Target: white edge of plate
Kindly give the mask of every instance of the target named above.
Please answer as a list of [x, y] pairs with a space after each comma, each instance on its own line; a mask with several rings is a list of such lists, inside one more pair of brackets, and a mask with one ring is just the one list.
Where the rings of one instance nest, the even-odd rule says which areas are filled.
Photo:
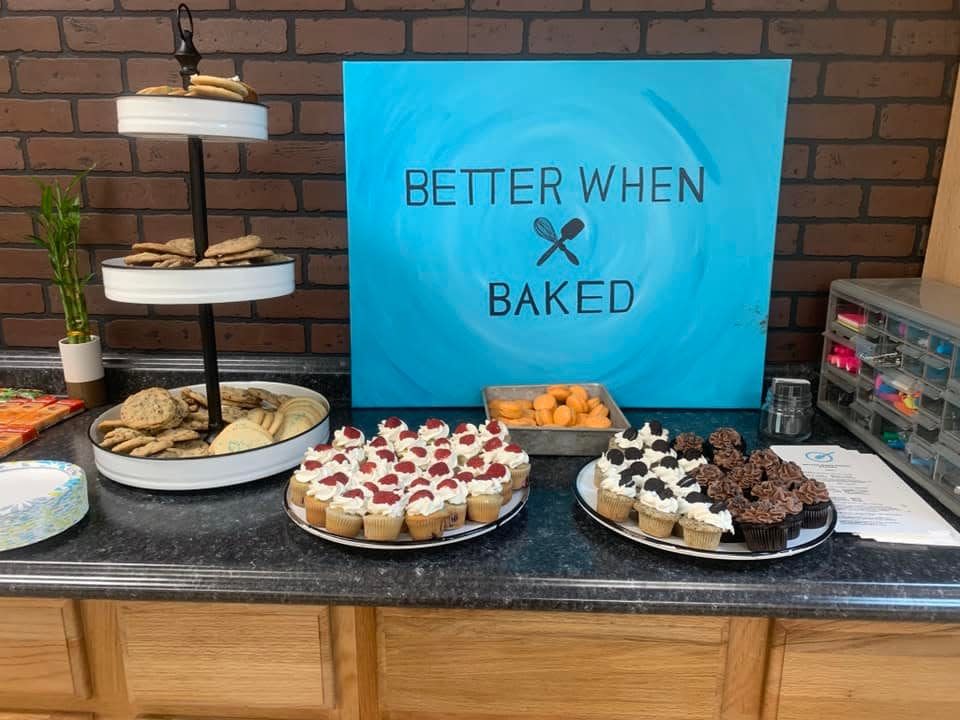
[[266, 106], [255, 103], [246, 103], [206, 98], [134, 95], [116, 98], [116, 104], [119, 134], [128, 136], [167, 138], [181, 137], [185, 139], [192, 136], [216, 142], [245, 142], [266, 141], [268, 137], [268, 114]]

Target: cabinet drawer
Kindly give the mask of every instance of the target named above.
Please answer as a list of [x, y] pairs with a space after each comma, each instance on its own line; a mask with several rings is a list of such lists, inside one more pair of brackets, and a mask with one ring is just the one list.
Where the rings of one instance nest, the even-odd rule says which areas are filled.
[[[574, 718], [654, 718], [662, 720], [714, 717], [720, 699], [727, 619], [491, 611], [383, 609], [378, 610], [379, 683], [381, 715], [390, 720], [431, 720], [484, 717], [537, 719]], [[680, 692], [663, 678], [682, 679]]]
[[937, 624], [804, 621], [775, 621], [770, 659], [764, 720], [808, 720], [821, 717], [832, 717], [847, 720], [900, 720], [909, 717], [943, 720], [960, 717], [960, 697], [956, 692], [957, 679], [960, 675], [960, 627]]
[[285, 711], [315, 710], [335, 706], [333, 669], [328, 608], [323, 607], [172, 603], [125, 603], [120, 605], [119, 616], [123, 661], [129, 698], [148, 712], [175, 712], [180, 708], [236, 708], [251, 714], [283, 716]]
[[0, 720], [93, 720], [93, 715], [88, 713], [45, 712], [23, 713], [25, 712], [5, 712], [0, 709]]
[[20, 599], [0, 599], [0, 693], [24, 695], [88, 697], [89, 685], [82, 635], [82, 629], [76, 604], [68, 600]]

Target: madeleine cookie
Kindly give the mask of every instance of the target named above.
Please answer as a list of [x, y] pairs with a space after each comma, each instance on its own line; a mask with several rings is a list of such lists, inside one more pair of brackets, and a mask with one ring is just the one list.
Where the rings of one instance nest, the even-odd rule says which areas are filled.
[[220, 258], [227, 255], [233, 255], [255, 249], [261, 244], [262, 240], [258, 235], [247, 235], [226, 240], [208, 247], [204, 254], [205, 258]]
[[239, 102], [243, 102], [245, 96], [220, 87], [196, 85], [191, 85], [190, 89], [185, 94], [186, 97], [199, 97], [209, 99], [225, 100]]
[[213, 441], [210, 446], [209, 454], [216, 455], [239, 452], [271, 444], [273, 439], [268, 432], [255, 423], [242, 419], [231, 423], [224, 428]]
[[182, 419], [180, 406], [166, 389], [155, 387], [146, 389], [128, 397], [121, 406], [120, 415], [126, 426], [135, 429], [163, 429], [173, 426]]

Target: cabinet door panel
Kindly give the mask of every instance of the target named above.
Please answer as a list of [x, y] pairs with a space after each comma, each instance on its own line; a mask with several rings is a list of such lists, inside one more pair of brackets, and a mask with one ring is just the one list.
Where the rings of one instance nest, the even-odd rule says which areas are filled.
[[0, 709], [0, 720], [92, 720], [93, 716], [87, 713], [45, 712], [28, 713], [20, 712], [5, 712]]

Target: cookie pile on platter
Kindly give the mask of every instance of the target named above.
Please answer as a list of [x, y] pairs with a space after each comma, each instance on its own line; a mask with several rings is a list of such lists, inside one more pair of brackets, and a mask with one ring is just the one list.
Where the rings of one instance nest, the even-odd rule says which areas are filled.
[[798, 538], [801, 528], [821, 528], [828, 522], [830, 503], [826, 485], [806, 477], [797, 464], [783, 461], [770, 449], [755, 450], [747, 457], [743, 437], [734, 428], [717, 428], [706, 440], [690, 432], [679, 433], [671, 443], [668, 430], [656, 421], [648, 421], [640, 428], [630, 428], [612, 437], [609, 449], [596, 461], [594, 483], [597, 488], [597, 512], [611, 520], [626, 523], [635, 511], [640, 530], [655, 537], [680, 536], [691, 548], [715, 550], [722, 539], [729, 542], [743, 541], [751, 551], [777, 551], [785, 549], [789, 540]]
[[258, 95], [252, 87], [235, 76], [231, 78], [197, 74], [190, 77], [190, 84], [188, 89], [167, 85], [153, 86], [141, 89], [135, 94], [139, 95], [192, 97], [240, 102], [258, 103]]
[[335, 431], [332, 442], [307, 449], [303, 462], [289, 480], [288, 494], [291, 504], [304, 508], [308, 524], [347, 538], [362, 534], [366, 540], [394, 541], [406, 530], [411, 539], [420, 541], [441, 538], [446, 531], [462, 527], [467, 520], [487, 524], [498, 519], [502, 506], [512, 498], [513, 492], [526, 486], [531, 467], [528, 455], [516, 444], [511, 443], [506, 426], [495, 419], [479, 426], [461, 422], [452, 432], [446, 422], [432, 417], [415, 429], [399, 418], [391, 416], [379, 422], [377, 434], [368, 440], [358, 428], [347, 426]]
[[220, 387], [222, 416], [227, 425], [208, 443], [205, 437], [209, 421], [206, 395], [188, 388], [174, 393], [160, 387], [149, 388], [128, 397], [121, 406], [119, 419], [101, 421], [96, 429], [100, 435], [99, 446], [114, 452], [138, 457], [185, 458], [227, 454], [264, 446], [294, 437], [312, 428], [326, 417], [328, 409], [312, 398], [278, 395], [260, 388], [239, 388], [225, 385]]
[[246, 235], [220, 242], [208, 247], [202, 260], [197, 261], [195, 247], [193, 238], [177, 238], [164, 243], [153, 243], [149, 242], [137, 243], [132, 246], [133, 253], [123, 258], [126, 265], [157, 268], [214, 267], [221, 267], [272, 263], [290, 259], [269, 249], [260, 247], [262, 240], [258, 235]]

